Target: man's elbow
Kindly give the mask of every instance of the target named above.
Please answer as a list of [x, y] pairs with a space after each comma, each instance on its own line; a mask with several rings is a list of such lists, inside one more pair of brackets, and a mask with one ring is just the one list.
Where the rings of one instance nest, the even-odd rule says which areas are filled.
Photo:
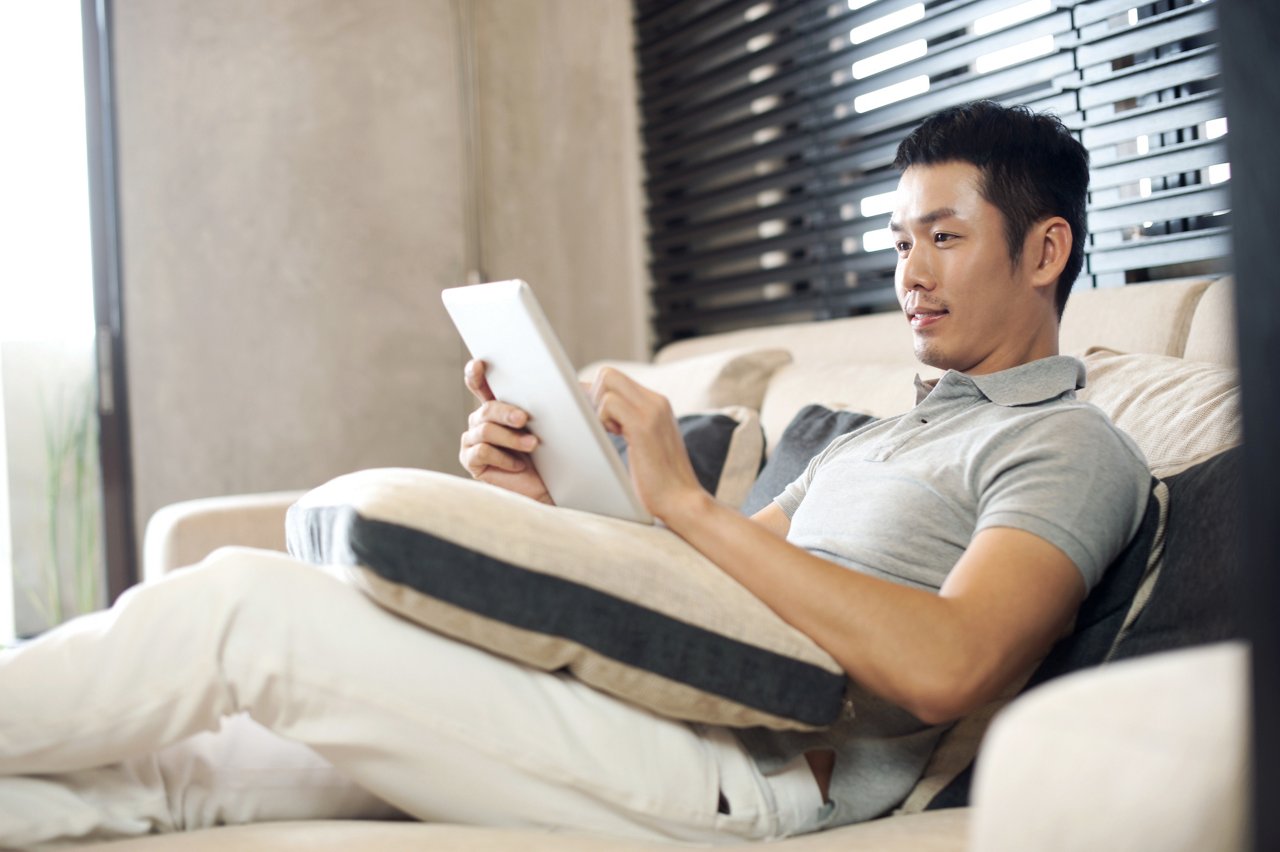
[[938, 725], [953, 722], [979, 709], [994, 697], [990, 678], [970, 666], [943, 670], [936, 670], [916, 679], [902, 703], [903, 708], [927, 724]]

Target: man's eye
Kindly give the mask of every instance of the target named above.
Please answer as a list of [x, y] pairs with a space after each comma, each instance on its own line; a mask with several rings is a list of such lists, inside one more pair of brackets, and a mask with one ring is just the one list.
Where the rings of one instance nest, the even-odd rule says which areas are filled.
[[899, 241], [894, 244], [895, 248], [900, 254], [904, 254], [910, 250], [911, 244], [907, 242], [903, 241]]
[[939, 233], [934, 235], [934, 239], [936, 243], [941, 243], [949, 241], [955, 238], [955, 235], [950, 234], [946, 233]]

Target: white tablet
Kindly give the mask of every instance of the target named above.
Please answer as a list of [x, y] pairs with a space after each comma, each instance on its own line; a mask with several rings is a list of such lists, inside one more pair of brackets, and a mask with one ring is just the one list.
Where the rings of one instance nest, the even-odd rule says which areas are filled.
[[488, 383], [497, 398], [525, 410], [530, 415], [529, 428], [540, 440], [531, 457], [556, 505], [643, 523], [654, 522], [638, 498], [620, 458], [577, 379], [572, 366], [528, 284], [518, 279], [446, 289], [442, 293], [444, 305], [474, 359], [485, 361]]

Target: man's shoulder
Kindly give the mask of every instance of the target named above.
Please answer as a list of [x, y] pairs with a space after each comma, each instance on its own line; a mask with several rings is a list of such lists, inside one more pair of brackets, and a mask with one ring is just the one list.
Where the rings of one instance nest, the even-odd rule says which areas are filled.
[[1092, 458], [1109, 463], [1126, 462], [1147, 471], [1149, 467], [1145, 455], [1133, 439], [1113, 422], [1108, 414], [1091, 402], [1078, 399], [1071, 395], [1040, 404], [1018, 427], [1025, 440], [1040, 441], [1068, 452], [1079, 453], [1083, 463]]

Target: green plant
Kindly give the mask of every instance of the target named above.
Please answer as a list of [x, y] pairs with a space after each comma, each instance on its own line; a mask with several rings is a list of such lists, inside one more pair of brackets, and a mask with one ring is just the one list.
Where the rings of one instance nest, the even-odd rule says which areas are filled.
[[42, 396], [41, 407], [45, 438], [47, 551], [41, 565], [41, 595], [28, 588], [28, 596], [47, 626], [53, 626], [74, 616], [98, 608], [101, 600], [100, 577], [97, 478], [97, 424], [94, 387], [87, 381], [74, 391], [60, 394], [53, 413]]

